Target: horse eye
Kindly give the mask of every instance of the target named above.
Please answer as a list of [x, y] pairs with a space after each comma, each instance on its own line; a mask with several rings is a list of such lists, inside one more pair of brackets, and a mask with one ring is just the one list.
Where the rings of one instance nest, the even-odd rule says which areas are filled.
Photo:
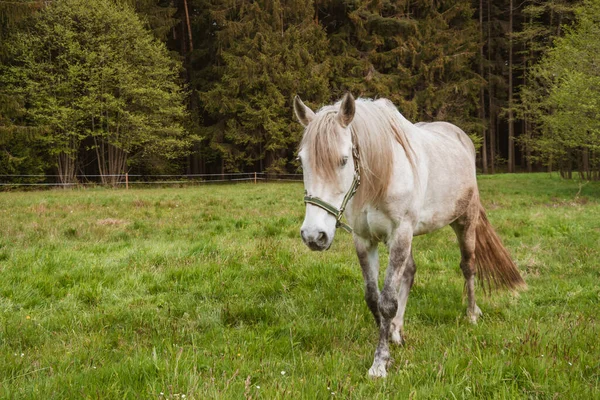
[[342, 167], [346, 165], [348, 160], [348, 159], [347, 155], [346, 157], [343, 157], [341, 164]]

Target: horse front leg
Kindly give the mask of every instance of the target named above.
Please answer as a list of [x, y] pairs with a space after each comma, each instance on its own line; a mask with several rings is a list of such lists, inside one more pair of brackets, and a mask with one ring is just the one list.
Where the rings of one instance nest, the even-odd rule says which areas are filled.
[[361, 268], [364, 282], [364, 297], [367, 305], [374, 317], [376, 323], [379, 328], [380, 325], [381, 317], [378, 309], [379, 293], [378, 283], [379, 261], [377, 246], [377, 244], [356, 236], [354, 238], [355, 247]]
[[374, 377], [387, 377], [387, 366], [390, 361], [389, 338], [391, 325], [398, 312], [398, 294], [403, 275], [409, 261], [411, 252], [412, 233], [405, 232], [395, 235], [394, 239], [389, 244], [389, 262], [387, 270], [383, 289], [379, 296], [378, 305], [378, 309], [381, 317], [381, 321], [379, 325], [379, 342], [375, 352], [373, 364], [369, 370], [369, 376]]
[[410, 291], [414, 282], [414, 277], [416, 270], [416, 265], [411, 251], [410, 255], [408, 259], [402, 276], [398, 297], [398, 309], [395, 317], [392, 321], [390, 329], [390, 333], [392, 342], [399, 345], [404, 344], [404, 331], [403, 333], [404, 316]]

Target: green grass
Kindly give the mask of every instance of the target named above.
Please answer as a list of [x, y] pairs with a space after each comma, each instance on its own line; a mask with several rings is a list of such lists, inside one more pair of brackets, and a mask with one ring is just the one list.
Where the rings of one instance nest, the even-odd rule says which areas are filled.
[[[418, 269], [406, 316], [406, 346], [392, 348], [393, 363], [386, 380], [372, 380], [367, 377], [377, 339], [376, 329], [363, 299], [361, 275], [349, 234], [339, 230], [330, 252], [311, 253], [298, 238], [304, 212], [302, 184], [247, 184], [164, 189], [51, 191], [0, 194], [0, 398], [62, 399], [69, 398], [146, 398], [194, 399], [217, 398], [354, 398], [358, 399], [415, 398], [600, 398], [600, 183], [581, 184], [545, 174], [480, 177], [481, 194], [490, 219], [516, 260], [530, 288], [518, 297], [506, 294], [478, 298], [485, 317], [474, 327], [466, 320], [456, 239], [449, 228], [415, 239], [414, 254]], [[382, 265], [388, 257], [381, 248]]]

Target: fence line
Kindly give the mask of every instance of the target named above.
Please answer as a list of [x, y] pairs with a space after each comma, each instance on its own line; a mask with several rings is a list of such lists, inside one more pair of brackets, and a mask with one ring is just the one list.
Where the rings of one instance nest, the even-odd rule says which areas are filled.
[[[185, 185], [215, 183], [259, 182], [278, 181], [282, 182], [289, 181], [302, 181], [302, 174], [275, 174], [263, 172], [250, 172], [248, 173], [204, 174], [151, 174], [147, 175], [139, 174], [129, 174], [95, 175], [76, 175], [77, 182], [62, 183], [57, 181], [53, 182], [48, 182], [49, 179], [57, 180], [61, 175], [43, 175], [41, 174], [17, 175], [0, 174], [0, 188], [23, 187], [69, 187], [102, 186], [124, 187], [129, 188], [129, 185]], [[14, 180], [20, 179], [41, 178], [38, 182], [10, 182]], [[106, 184], [102, 183], [101, 178], [117, 178], [114, 182]]]
[[[243, 175], [268, 174], [264, 172], [251, 172], [245, 173], [235, 173], [213, 174], [130, 174], [126, 173], [120, 174], [107, 174], [103, 175], [99, 174], [87, 174], [75, 175], [75, 177], [80, 177], [84, 178], [91, 177], [124, 177], [127, 175], [130, 177], [165, 177], [169, 176], [171, 177], [175, 176], [186, 177], [204, 177], [219, 176], [228, 175], [232, 176], [237, 175]], [[59, 177], [62, 175], [54, 174], [31, 174], [27, 175], [15, 174], [0, 174], [0, 177]], [[297, 175], [301, 176], [301, 174], [276, 174], [279, 175]]]

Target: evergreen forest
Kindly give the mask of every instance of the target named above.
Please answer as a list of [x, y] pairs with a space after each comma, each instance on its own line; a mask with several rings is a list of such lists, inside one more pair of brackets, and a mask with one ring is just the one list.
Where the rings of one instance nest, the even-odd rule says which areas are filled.
[[450, 121], [470, 134], [478, 149], [478, 167], [481, 173], [559, 171], [563, 177], [600, 180], [600, 0], [271, 0], [0, 0], [0, 175], [23, 175], [11, 181], [35, 182], [45, 175], [57, 175], [62, 183], [76, 183], [79, 175], [98, 174], [104, 184], [114, 184], [125, 171], [141, 174], [220, 174], [238, 172], [299, 173], [296, 153], [303, 129], [293, 116], [292, 100], [298, 94], [313, 110], [338, 100], [348, 90], [356, 97], [389, 98], [410, 121]]

